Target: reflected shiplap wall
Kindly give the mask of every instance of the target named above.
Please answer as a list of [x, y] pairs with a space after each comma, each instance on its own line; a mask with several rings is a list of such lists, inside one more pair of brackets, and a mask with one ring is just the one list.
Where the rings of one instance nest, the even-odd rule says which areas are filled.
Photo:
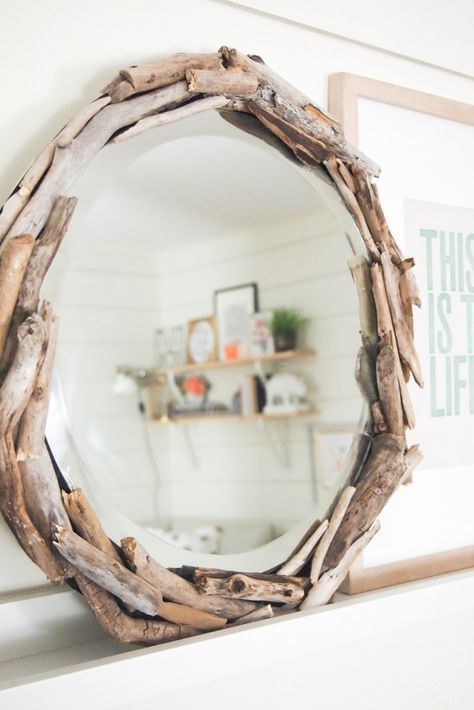
[[[166, 518], [227, 519], [236, 516], [273, 521], [280, 529], [308, 512], [311, 506], [310, 468], [307, 421], [275, 422], [220, 422], [194, 423], [186, 428], [197, 457], [194, 463], [183, 426], [147, 425], [156, 467], [151, 464], [135, 395], [115, 396], [112, 391], [116, 364], [149, 365], [153, 360], [153, 330], [211, 314], [213, 290], [255, 280], [259, 285], [261, 310], [287, 305], [297, 308], [310, 319], [305, 343], [317, 349], [317, 358], [295, 361], [287, 370], [305, 375], [320, 422], [357, 422], [361, 403], [353, 378], [355, 355], [358, 346], [357, 307], [353, 285], [346, 263], [351, 251], [332, 217], [324, 211], [290, 224], [272, 225], [234, 236], [197, 242], [159, 253], [82, 250], [76, 241], [60, 290], [61, 340], [59, 352], [59, 366], [74, 433], [95, 477], [114, 503], [137, 520], [152, 520], [158, 513]], [[215, 385], [211, 394], [228, 402], [246, 369], [207, 373]], [[288, 465], [275, 448], [275, 440], [288, 451]], [[321, 489], [322, 505], [333, 491]]]

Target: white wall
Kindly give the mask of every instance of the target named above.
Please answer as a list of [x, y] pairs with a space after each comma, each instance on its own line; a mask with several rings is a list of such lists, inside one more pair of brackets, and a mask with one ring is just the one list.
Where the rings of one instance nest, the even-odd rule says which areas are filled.
[[[330, 216], [321, 211], [302, 223], [270, 225], [252, 233], [185, 247], [161, 255], [159, 273], [160, 326], [169, 326], [211, 314], [213, 290], [242, 283], [257, 282], [259, 289], [260, 309], [264, 311], [283, 306], [297, 308], [309, 321], [304, 345], [316, 349], [316, 357], [284, 364], [284, 371], [302, 375], [308, 387], [311, 406], [318, 411], [315, 421], [357, 425], [362, 404], [353, 376], [356, 355], [359, 344], [357, 306], [353, 284], [346, 262], [351, 253], [344, 236]], [[157, 426], [151, 428], [161, 479], [159, 492], [160, 511], [165, 517], [250, 518], [274, 523], [277, 530], [305, 516], [313, 508], [307, 421], [302, 419], [283, 422], [223, 422], [195, 423], [190, 429], [199, 467], [194, 467], [183, 441], [181, 427]], [[244, 370], [209, 371], [208, 376], [212, 383], [211, 398], [229, 404]], [[320, 489], [315, 515], [323, 514], [331, 491]], [[275, 437], [288, 455], [287, 465], [278, 457], [271, 442]], [[267, 367], [266, 372], [278, 372], [278, 367]]]

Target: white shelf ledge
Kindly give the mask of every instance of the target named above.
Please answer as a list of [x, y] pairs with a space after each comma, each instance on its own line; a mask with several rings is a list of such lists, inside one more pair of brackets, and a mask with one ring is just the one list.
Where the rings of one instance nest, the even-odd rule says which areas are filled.
[[[11, 599], [0, 604], [0, 628], [4, 661], [0, 666], [0, 707], [48, 710], [57, 706], [58, 698], [67, 698], [68, 709], [99, 708], [104, 710], [138, 702], [200, 684], [216, 682], [224, 677], [323, 652], [329, 649], [399, 631], [424, 622], [435, 622], [451, 615], [474, 612], [474, 571], [467, 571], [349, 598], [341, 596], [336, 604], [309, 611], [151, 648], [131, 650], [105, 638], [80, 598], [70, 591], [17, 600]], [[9, 647], [12, 651], [8, 660], [6, 651]]]

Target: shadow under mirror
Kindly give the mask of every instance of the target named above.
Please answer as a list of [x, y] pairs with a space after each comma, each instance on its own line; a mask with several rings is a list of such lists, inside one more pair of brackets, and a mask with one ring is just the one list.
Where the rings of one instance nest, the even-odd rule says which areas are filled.
[[[230, 555], [262, 549], [261, 562], [254, 557], [249, 567], [264, 569], [286, 556], [312, 521], [325, 515], [347, 475], [348, 455], [361, 418], [362, 402], [353, 374], [360, 341], [357, 299], [347, 259], [363, 250], [359, 237], [333, 187], [318, 173], [311, 174], [274, 148], [223, 120], [217, 113], [207, 113], [159, 129], [117, 146], [106, 147], [73, 189], [80, 200], [68, 234], [42, 293], [54, 301], [60, 318], [57, 370], [64, 408], [57, 392], [51, 408], [47, 437], [62, 469], [99, 502], [100, 515], [110, 535], [134, 534], [152, 547], [151, 539], [168, 542], [156, 555], [164, 564], [209, 563], [208, 554]], [[287, 549], [265, 556], [278, 539]]]

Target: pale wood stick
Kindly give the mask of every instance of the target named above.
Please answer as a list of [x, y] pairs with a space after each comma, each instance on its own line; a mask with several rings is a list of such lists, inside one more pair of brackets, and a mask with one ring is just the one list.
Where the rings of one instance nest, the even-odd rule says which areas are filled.
[[0, 390], [0, 507], [7, 523], [23, 549], [28, 555], [45, 573], [54, 583], [63, 583], [65, 576], [65, 567], [57, 562], [45, 540], [35, 527], [28, 513], [25, 502], [23, 485], [13, 442], [13, 433], [32, 391], [37, 371], [43, 356], [43, 345], [45, 337], [45, 330], [41, 317], [37, 314], [27, 319], [18, 329], [19, 345], [13, 362]]
[[292, 576], [297, 574], [304, 566], [313, 552], [316, 545], [327, 529], [329, 524], [328, 520], [324, 520], [317, 528], [299, 550], [286, 562], [278, 569], [277, 574]]
[[253, 97], [258, 87], [258, 80], [255, 75], [241, 71], [211, 70], [190, 69], [186, 71], [186, 79], [188, 83], [188, 88], [191, 93], [214, 94], [219, 94], [236, 96]]
[[350, 189], [355, 195], [357, 191], [357, 187], [353, 176], [350, 171], [342, 161], [338, 159], [337, 162], [338, 169], [341, 176], [349, 189]]
[[355, 376], [356, 381], [362, 394], [371, 407], [378, 401], [378, 391], [376, 379], [376, 374], [374, 364], [374, 359], [368, 349], [363, 346], [359, 349], [356, 361]]
[[312, 608], [324, 605], [328, 603], [347, 575], [351, 566], [380, 528], [380, 524], [377, 519], [373, 524], [371, 528], [364, 533], [349, 547], [336, 567], [326, 571], [315, 585], [311, 588], [306, 597], [300, 606], [301, 610]]
[[329, 522], [327, 530], [316, 548], [311, 567], [310, 578], [313, 585], [318, 581], [323, 564], [328, 550], [342, 521], [356, 490], [353, 486], [347, 486], [340, 495]]
[[383, 433], [388, 431], [388, 426], [382, 406], [381, 401], [377, 401], [372, 403], [371, 408], [375, 430], [375, 432], [379, 433]]
[[0, 216], [0, 244], [25, 205], [28, 201], [32, 191], [39, 182], [51, 164], [53, 158], [56, 145], [56, 138], [46, 146], [46, 147], [34, 161], [27, 170], [16, 189], [3, 205]]
[[56, 148], [52, 163], [37, 189], [8, 232], [7, 239], [26, 233], [36, 236], [42, 231], [57, 196], [65, 194], [74, 182], [82, 173], [95, 155], [119, 129], [128, 126], [168, 105], [181, 101], [190, 96], [188, 91], [186, 82], [182, 81], [165, 88], [150, 92], [121, 103], [107, 105], [89, 121], [80, 133], [67, 148]]
[[406, 470], [404, 456], [405, 444], [400, 438], [392, 434], [386, 433], [375, 437], [373, 441], [371, 451], [353, 497], [325, 558], [324, 565], [329, 568], [335, 568], [353, 542], [364, 532], [369, 529], [398, 485]]
[[238, 626], [274, 617], [273, 609], [271, 604], [266, 604], [247, 614], [243, 616], [238, 618], [227, 626], [231, 627]]
[[142, 119], [130, 128], [119, 134], [111, 141], [114, 143], [121, 143], [152, 128], [171, 123], [201, 112], [223, 108], [229, 105], [229, 101], [226, 97], [220, 96], [213, 96], [195, 101], [184, 106], [162, 113]]
[[208, 597], [200, 595], [192, 583], [156, 562], [134, 538], [128, 537], [121, 540], [121, 546], [130, 568], [138, 575], [153, 585], [161, 588], [164, 598], [229, 619], [234, 619], [249, 613], [257, 608], [255, 604], [241, 600], [233, 600], [220, 597]]
[[20, 462], [19, 466], [23, 485], [25, 503], [32, 521], [45, 540], [51, 544], [52, 532], [52, 525], [57, 524], [71, 529], [71, 524], [62, 502], [61, 493], [54, 468], [45, 446], [40, 457]]
[[377, 358], [376, 368], [378, 388], [380, 398], [382, 405], [385, 418], [389, 431], [403, 439], [405, 438], [405, 430], [403, 418], [403, 411], [396, 369], [396, 358], [394, 350], [390, 345], [385, 345], [381, 349]]
[[16, 345], [16, 328], [18, 324], [24, 321], [26, 317], [38, 310], [40, 290], [44, 278], [65, 234], [77, 202], [77, 198], [68, 198], [60, 196], [55, 202], [45, 228], [35, 243], [22, 281], [12, 319], [12, 325], [9, 332], [0, 366], [0, 373], [7, 370], [13, 356]]
[[0, 291], [2, 295], [0, 302], [0, 356], [2, 355], [5, 345], [15, 305], [24, 275], [30, 256], [34, 246], [34, 237], [30, 235], [22, 235], [12, 240], [3, 251], [0, 262]]
[[162, 601], [161, 591], [131, 572], [115, 559], [110, 557], [86, 541], [75, 533], [61, 526], [53, 526], [53, 544], [63, 557], [73, 564], [78, 570], [97, 584], [135, 608], [151, 616], [158, 616]]
[[423, 455], [419, 448], [419, 444], [417, 444], [410, 447], [405, 455], [406, 472], [401, 479], [399, 485], [406, 485], [412, 483], [412, 474], [415, 467], [420, 463], [423, 458]]
[[150, 91], [179, 81], [185, 78], [186, 71], [192, 69], [202, 69], [215, 70], [222, 69], [222, 58], [219, 53], [198, 54], [188, 53], [177, 53], [167, 58], [150, 63], [132, 66], [120, 72], [120, 76], [127, 80], [136, 92]]
[[18, 308], [22, 314], [28, 315], [38, 308], [41, 286], [45, 276], [53, 260], [66, 233], [77, 203], [77, 198], [60, 196], [55, 199], [53, 207], [49, 215], [45, 228], [35, 243], [33, 251], [25, 273], [25, 277], [18, 295]]
[[107, 535], [89, 501], [83, 491], [79, 488], [75, 488], [69, 494], [63, 491], [62, 496], [65, 508], [74, 527], [77, 533], [88, 542], [116, 561], [122, 564], [122, 560], [114, 545]]
[[360, 232], [365, 245], [373, 261], [380, 262], [380, 253], [369, 230], [363, 214], [356, 197], [347, 186], [340, 174], [337, 164], [336, 158], [332, 157], [327, 159], [324, 163], [328, 171], [339, 191]]
[[372, 287], [370, 267], [365, 257], [361, 255], [356, 255], [349, 259], [348, 264], [357, 290], [359, 305], [359, 315], [362, 335], [365, 344], [375, 347], [378, 342], [377, 317]]
[[33, 523], [26, 507], [23, 491], [22, 478], [17, 461], [11, 434], [0, 437], [0, 507], [5, 520], [24, 552], [36, 563], [53, 584], [63, 584], [66, 578], [70, 577], [72, 572], [70, 565], [61, 559], [57, 559], [47, 542]]
[[30, 399], [21, 418], [19, 426], [16, 446], [17, 450], [17, 461], [39, 458], [44, 450], [44, 442], [49, 402], [49, 398], [58, 331], [58, 318], [53, 315], [51, 304], [44, 303], [41, 314], [48, 331], [46, 352], [42, 363], [38, 371]]
[[181, 625], [185, 625], [205, 631], [217, 630], [223, 628], [227, 622], [226, 618], [220, 617], [205, 611], [195, 609], [189, 606], [177, 603], [163, 601], [160, 606], [159, 615], [168, 621]]
[[111, 102], [109, 95], [98, 99], [83, 107], [66, 125], [60, 132], [57, 137], [57, 145], [61, 148], [67, 148], [73, 140], [81, 131], [88, 122], [101, 110]]
[[113, 85], [111, 84], [105, 88], [113, 103], [119, 103], [132, 96], [137, 93], [131, 83], [127, 79], [123, 79], [116, 81]]
[[262, 601], [295, 605], [303, 598], [308, 580], [304, 578], [292, 577], [283, 577], [277, 581], [262, 579], [262, 574], [258, 578], [238, 573], [223, 577], [212, 576], [206, 570], [195, 570], [194, 578], [197, 588], [201, 594], [212, 595], [218, 595], [231, 598], [244, 599], [251, 601]]
[[414, 344], [409, 325], [405, 319], [401, 300], [399, 287], [400, 279], [400, 270], [394, 265], [388, 252], [384, 252], [381, 256], [382, 267], [390, 311], [392, 318], [392, 322], [400, 356], [409, 367], [418, 385], [423, 387], [423, 381], [419, 359]]
[[33, 314], [20, 325], [17, 332], [18, 348], [11, 366], [0, 389], [0, 434], [4, 435], [8, 430], [15, 427], [25, 408], [30, 398], [37, 372], [42, 363], [44, 355], [44, 344], [46, 336], [46, 329], [40, 314]]
[[75, 578], [79, 588], [100, 625], [106, 633], [124, 643], [155, 645], [196, 635], [200, 633], [198, 630], [158, 620], [133, 618], [122, 611], [116, 601], [109, 593], [82, 574], [78, 574]]
[[397, 377], [403, 408], [405, 422], [409, 428], [413, 429], [415, 425], [415, 417], [413, 407], [406, 383], [399, 356], [397, 343], [393, 327], [381, 266], [378, 264], [374, 264], [371, 269], [374, 298], [376, 306], [379, 334], [383, 341], [388, 340], [394, 351], [396, 362], [396, 367]]
[[357, 196], [358, 202], [372, 236], [375, 242], [384, 245], [399, 261], [401, 256], [399, 250], [393, 248], [393, 240], [391, 236], [383, 214], [378, 212], [375, 207], [375, 197], [372, 188], [370, 177], [365, 173], [356, 167], [353, 167], [351, 174], [355, 182], [355, 192]]
[[[79, 488], [75, 488], [69, 493], [62, 491], [62, 500], [69, 519], [72, 523], [75, 531], [84, 539], [112, 558], [122, 564], [122, 559], [116, 548], [107, 535], [89, 501], [83, 491]], [[134, 613], [136, 610], [133, 606], [124, 602], [124, 605], [127, 611]]]

